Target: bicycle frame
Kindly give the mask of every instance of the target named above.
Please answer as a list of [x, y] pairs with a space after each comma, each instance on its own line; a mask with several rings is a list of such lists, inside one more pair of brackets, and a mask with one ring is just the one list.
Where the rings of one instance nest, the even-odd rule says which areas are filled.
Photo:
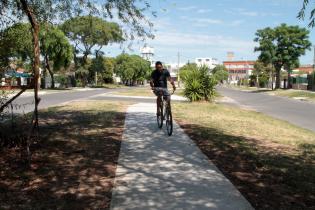
[[167, 97], [171, 97], [170, 96], [174, 94], [175, 90], [173, 90], [171, 94], [169, 96], [165, 97], [164, 94], [163, 95], [165, 89], [163, 88], [156, 88], [153, 90], [155, 90], [160, 94], [158, 94], [159, 96], [157, 97], [164, 97], [162, 98], [161, 98], [160, 103], [158, 108], [160, 112], [160, 116], [157, 116], [157, 120], [158, 126], [160, 129], [163, 127], [163, 120], [167, 121], [166, 122], [166, 126], [168, 135], [171, 136], [173, 131], [172, 113], [171, 110], [171, 99], [169, 98], [169, 101]]

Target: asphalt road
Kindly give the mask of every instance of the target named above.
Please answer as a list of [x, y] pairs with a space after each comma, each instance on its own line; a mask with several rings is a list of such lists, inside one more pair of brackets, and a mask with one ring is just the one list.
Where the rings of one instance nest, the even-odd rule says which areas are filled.
[[[156, 101], [156, 99], [148, 97], [144, 98], [120, 97], [114, 97], [110, 94], [115, 94], [115, 92], [130, 90], [132, 88], [138, 88], [136, 87], [128, 87], [130, 88], [110, 89], [105, 89], [101, 88], [97, 89], [84, 89], [73, 91], [60, 91], [55, 93], [51, 93], [40, 95], [41, 100], [39, 105], [39, 109], [42, 109], [62, 104], [63, 103], [70, 102], [76, 100], [97, 100], [120, 101], [125, 101], [139, 103], [152, 103]], [[15, 114], [19, 114], [31, 112], [34, 110], [34, 99], [33, 94], [29, 94], [25, 95], [22, 95], [13, 102], [13, 109]]]
[[220, 94], [234, 100], [234, 104], [232, 101], [231, 105], [240, 106], [244, 106], [255, 110], [259, 112], [264, 113], [270, 116], [290, 122], [290, 123], [315, 132], [315, 103], [310, 102], [302, 101], [276, 96], [272, 96], [265, 93], [250, 92], [232, 89], [224, 87], [218, 87], [217, 89]]
[[[62, 91], [54, 93], [44, 94], [46, 95], [40, 95], [41, 100], [39, 105], [39, 109], [42, 109], [68, 102], [75, 100], [86, 99], [102, 94], [112, 92], [118, 90], [110, 89], [103, 89], [99, 88], [101, 89], [89, 89], [78, 91]], [[33, 111], [34, 107], [34, 97], [30, 95], [31, 96], [23, 96], [22, 94], [22, 96], [18, 98], [12, 103], [13, 105], [14, 113], [27, 113]], [[119, 90], [123, 90], [125, 89], [121, 89]]]

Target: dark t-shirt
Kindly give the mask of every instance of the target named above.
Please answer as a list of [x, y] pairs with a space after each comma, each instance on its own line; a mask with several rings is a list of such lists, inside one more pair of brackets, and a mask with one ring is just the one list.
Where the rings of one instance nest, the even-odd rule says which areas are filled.
[[161, 72], [158, 70], [154, 70], [151, 75], [151, 79], [152, 79], [154, 83], [154, 87], [158, 87], [167, 88], [167, 78], [171, 77], [170, 76], [170, 74], [168, 70], [167, 69], [163, 69], [163, 71]]

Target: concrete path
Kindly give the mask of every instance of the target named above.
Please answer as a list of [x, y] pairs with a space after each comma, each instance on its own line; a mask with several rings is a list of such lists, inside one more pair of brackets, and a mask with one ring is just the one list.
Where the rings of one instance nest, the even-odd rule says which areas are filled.
[[116, 174], [115, 186], [113, 190], [111, 209], [115, 210], [136, 209], [142, 210], [151, 209], [153, 210], [158, 209], [164, 210], [169, 209], [196, 209], [200, 210], [205, 209], [242, 210], [253, 209], [243, 196], [239, 192], [207, 158], [177, 124], [175, 124], [173, 136], [168, 137], [164, 129], [160, 131], [157, 127], [155, 115], [155, 104], [145, 103], [140, 103], [135, 105], [130, 106], [127, 113], [125, 124], [125, 129]]

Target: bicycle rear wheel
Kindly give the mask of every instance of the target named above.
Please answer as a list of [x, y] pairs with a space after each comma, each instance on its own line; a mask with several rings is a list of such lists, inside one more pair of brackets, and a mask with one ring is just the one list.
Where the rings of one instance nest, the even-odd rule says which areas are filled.
[[157, 115], [157, 123], [159, 128], [161, 129], [163, 125], [163, 102], [161, 102], [159, 106], [159, 109], [160, 115]]
[[171, 110], [168, 106], [168, 108], [166, 112], [166, 126], [168, 135], [171, 136], [173, 131], [173, 127], [172, 114]]

